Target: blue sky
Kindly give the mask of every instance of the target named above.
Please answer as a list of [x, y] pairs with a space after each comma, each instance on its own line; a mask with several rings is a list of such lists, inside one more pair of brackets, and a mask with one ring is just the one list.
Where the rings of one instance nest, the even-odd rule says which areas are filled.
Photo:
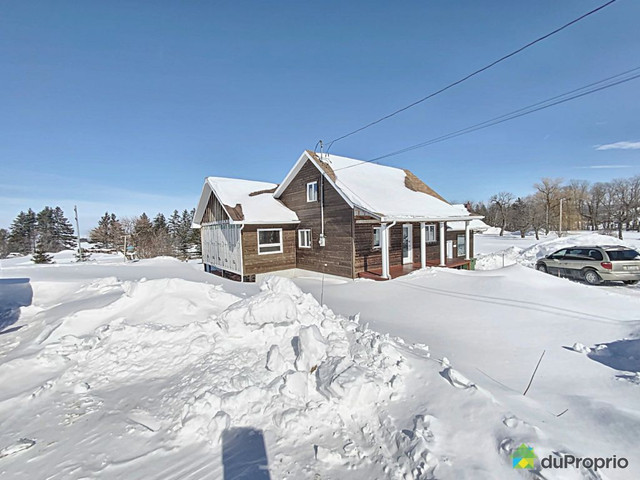
[[[7, 227], [20, 210], [59, 204], [70, 217], [74, 203], [80, 208], [82, 232], [89, 230], [106, 209], [122, 216], [195, 207], [204, 176], [214, 175], [280, 182], [303, 149], [313, 149], [319, 139], [328, 141], [422, 97], [605, 2], [586, 0], [519, 2], [506, 1], [308, 2], [116, 1], [4, 2], [0, 10], [0, 227]], [[533, 183], [543, 176], [603, 180], [640, 174], [640, 79], [523, 118], [388, 159], [382, 163], [410, 169], [449, 200], [484, 200], [497, 191], [507, 190], [521, 196], [531, 192]], [[332, 153], [366, 160], [471, 125], [640, 65], [640, 1], [620, 0], [607, 8], [480, 75], [396, 117], [333, 145]], [[628, 148], [599, 149], [595, 147], [629, 141]]]

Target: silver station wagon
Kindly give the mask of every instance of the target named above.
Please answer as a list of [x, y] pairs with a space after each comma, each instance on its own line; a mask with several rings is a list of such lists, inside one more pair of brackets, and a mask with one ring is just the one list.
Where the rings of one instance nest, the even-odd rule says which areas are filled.
[[640, 253], [628, 247], [617, 246], [578, 246], [561, 249], [537, 261], [536, 270], [560, 276], [575, 278], [585, 280], [588, 284], [596, 285], [606, 281], [620, 281], [632, 286], [640, 281]]

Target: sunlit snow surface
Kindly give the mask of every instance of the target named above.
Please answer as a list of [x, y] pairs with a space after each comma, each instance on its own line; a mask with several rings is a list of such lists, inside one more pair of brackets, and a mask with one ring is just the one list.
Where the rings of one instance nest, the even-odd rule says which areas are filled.
[[[633, 287], [594, 287], [540, 273], [524, 265], [557, 246], [544, 239], [536, 248], [503, 238], [475, 236], [479, 250], [530, 249], [506, 268], [473, 272], [430, 269], [388, 282], [322, 280], [311, 276], [289, 280], [273, 277], [260, 284], [238, 284], [203, 273], [200, 265], [162, 258], [125, 264], [119, 256], [97, 255], [88, 264], [74, 265], [70, 251], [58, 254], [54, 265], [34, 266], [25, 257], [1, 261], [0, 315], [6, 314], [0, 335], [0, 478], [225, 478], [317, 479], [428, 478], [639, 478], [640, 384], [638, 377], [640, 318], [640, 289]], [[537, 455], [625, 456], [630, 462], [626, 470], [546, 470], [531, 474], [512, 470], [510, 453], [523, 442], [533, 447]], [[542, 351], [547, 350], [527, 396], [522, 396]]]

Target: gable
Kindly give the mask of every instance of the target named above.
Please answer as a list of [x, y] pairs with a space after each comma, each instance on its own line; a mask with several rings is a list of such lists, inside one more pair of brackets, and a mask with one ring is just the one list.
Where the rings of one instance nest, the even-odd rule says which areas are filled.
[[200, 222], [199, 223], [229, 222], [230, 217], [225, 210], [223, 206], [216, 197], [213, 192], [210, 192], [208, 200]]
[[220, 177], [207, 177], [205, 181], [194, 219], [193, 226], [198, 227], [201, 223], [220, 222], [254, 224], [279, 224], [298, 223], [298, 219], [295, 213], [289, 209], [272, 195], [277, 185], [271, 183]]
[[325, 190], [325, 203], [331, 196], [331, 203], [335, 206], [340, 205], [350, 209], [354, 207], [346, 200], [340, 191], [327, 176], [326, 170], [324, 176], [317, 164], [308, 158], [301, 166], [286, 187], [280, 194], [279, 198], [286, 203], [288, 207], [296, 211], [307, 206], [306, 191], [307, 184], [313, 182], [318, 182], [318, 188], [323, 183]]

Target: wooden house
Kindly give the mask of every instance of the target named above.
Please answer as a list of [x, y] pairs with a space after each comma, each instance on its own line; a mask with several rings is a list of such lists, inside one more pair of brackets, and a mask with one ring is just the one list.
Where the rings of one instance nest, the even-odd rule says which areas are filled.
[[[450, 204], [408, 170], [375, 164], [339, 156], [304, 151], [280, 185], [260, 182], [212, 177], [206, 179], [194, 219], [194, 227], [201, 229], [203, 258], [206, 271], [245, 281], [253, 281], [257, 274], [284, 270], [301, 269], [352, 278], [362, 277], [387, 279], [427, 266], [469, 268], [474, 253], [470, 222], [481, 218]], [[447, 222], [457, 226], [464, 225], [462, 231], [447, 229]]]

